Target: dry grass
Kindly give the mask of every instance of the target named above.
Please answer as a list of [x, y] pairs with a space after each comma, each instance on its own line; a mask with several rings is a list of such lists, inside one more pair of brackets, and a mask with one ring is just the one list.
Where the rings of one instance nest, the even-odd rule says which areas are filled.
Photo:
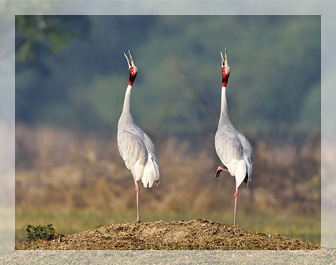
[[[132, 175], [126, 168], [117, 150], [115, 137], [107, 138], [48, 128], [30, 129], [19, 125], [16, 129], [16, 207], [40, 207], [44, 206], [83, 207], [113, 210], [131, 207], [135, 205]], [[273, 145], [269, 142], [263, 141], [254, 144], [254, 165], [251, 184], [248, 189], [243, 183], [240, 189], [240, 209], [272, 212], [276, 209], [286, 209], [290, 211], [303, 213], [320, 212], [320, 142], [311, 140], [299, 148], [292, 142], [280, 145]], [[169, 211], [183, 211], [187, 209], [192, 209], [196, 211], [216, 211], [223, 210], [223, 204], [233, 202], [234, 180], [228, 173], [223, 173], [219, 179], [214, 179], [215, 168], [220, 164], [213, 147], [206, 147], [200, 152], [192, 153], [187, 142], [179, 143], [175, 139], [170, 139], [159, 145], [158, 152], [161, 176], [160, 185], [151, 189], [142, 189], [141, 196], [141, 203], [154, 210]]]
[[[39, 128], [28, 128], [21, 125], [16, 125], [16, 192], [15, 196], [17, 213], [22, 212], [26, 214], [31, 210], [46, 209], [69, 211], [76, 209], [87, 209], [91, 212], [121, 212], [135, 209], [135, 201], [134, 186], [131, 174], [126, 168], [118, 152], [114, 136], [82, 134], [78, 132], [47, 127]], [[252, 144], [254, 149], [254, 165], [251, 184], [247, 189], [244, 183], [240, 189], [238, 211], [238, 223], [240, 215], [258, 213], [276, 216], [284, 212], [288, 215], [320, 216], [320, 139], [309, 139], [301, 147], [291, 141], [275, 144], [270, 141], [259, 141]], [[160, 167], [161, 178], [159, 187], [154, 186], [150, 189], [141, 189], [140, 202], [141, 212], [152, 212], [158, 215], [183, 216], [183, 213], [198, 213], [204, 216], [216, 213], [231, 212], [233, 208], [234, 179], [227, 173], [222, 173], [220, 178], [214, 179], [215, 171], [220, 162], [211, 143], [205, 143], [196, 153], [189, 143], [170, 139], [156, 143]]]

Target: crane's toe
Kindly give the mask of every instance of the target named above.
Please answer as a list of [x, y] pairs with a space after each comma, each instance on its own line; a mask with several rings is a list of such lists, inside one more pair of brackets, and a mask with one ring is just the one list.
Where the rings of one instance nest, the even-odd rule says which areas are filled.
[[216, 173], [215, 178], [219, 177], [220, 173], [223, 171], [228, 171], [227, 167], [224, 166], [224, 168], [220, 166], [218, 166]]

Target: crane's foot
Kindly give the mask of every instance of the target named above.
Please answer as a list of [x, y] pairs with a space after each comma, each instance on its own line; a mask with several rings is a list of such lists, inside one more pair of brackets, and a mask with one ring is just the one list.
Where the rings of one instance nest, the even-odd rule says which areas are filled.
[[217, 167], [215, 178], [219, 177], [220, 173], [223, 171], [228, 171], [228, 170], [224, 165], [224, 168], [220, 166], [218, 166], [218, 169]]

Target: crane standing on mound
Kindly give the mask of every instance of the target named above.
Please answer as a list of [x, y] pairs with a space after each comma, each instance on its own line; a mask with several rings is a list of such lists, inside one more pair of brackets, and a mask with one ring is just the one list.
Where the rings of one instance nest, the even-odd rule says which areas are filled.
[[230, 120], [228, 113], [226, 95], [226, 87], [230, 73], [230, 68], [227, 61], [226, 48], [225, 50], [225, 60], [221, 52], [222, 81], [221, 104], [221, 109], [219, 122], [215, 137], [215, 146], [217, 154], [224, 165], [224, 168], [220, 166], [217, 169], [215, 177], [219, 177], [221, 171], [228, 171], [231, 175], [235, 177], [236, 183], [236, 190], [234, 195], [235, 199], [234, 212], [234, 225], [236, 225], [236, 213], [238, 197], [238, 188], [243, 181], [247, 183], [251, 181], [251, 177], [253, 161], [253, 151], [250, 144], [243, 134], [242, 134], [235, 129]]
[[155, 180], [159, 184], [159, 176], [160, 178], [158, 161], [155, 146], [151, 140], [135, 123], [131, 114], [130, 98], [132, 86], [137, 74], [137, 68], [134, 64], [130, 51], [129, 51], [129, 60], [126, 54], [124, 54], [128, 64], [130, 74], [129, 79], [129, 83], [126, 90], [122, 113], [119, 120], [117, 137], [119, 153], [125, 162], [126, 167], [131, 171], [134, 179], [137, 209], [137, 222], [140, 222], [139, 207], [139, 195], [140, 189], [137, 182], [141, 179], [145, 188], [152, 187]]

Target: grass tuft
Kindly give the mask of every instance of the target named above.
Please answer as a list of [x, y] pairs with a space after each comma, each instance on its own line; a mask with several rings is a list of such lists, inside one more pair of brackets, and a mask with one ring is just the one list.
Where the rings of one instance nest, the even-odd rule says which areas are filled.
[[29, 242], [41, 240], [49, 240], [53, 239], [56, 232], [54, 228], [53, 229], [52, 224], [47, 224], [49, 225], [36, 225], [38, 226], [28, 225], [25, 230], [27, 231], [26, 239]]

